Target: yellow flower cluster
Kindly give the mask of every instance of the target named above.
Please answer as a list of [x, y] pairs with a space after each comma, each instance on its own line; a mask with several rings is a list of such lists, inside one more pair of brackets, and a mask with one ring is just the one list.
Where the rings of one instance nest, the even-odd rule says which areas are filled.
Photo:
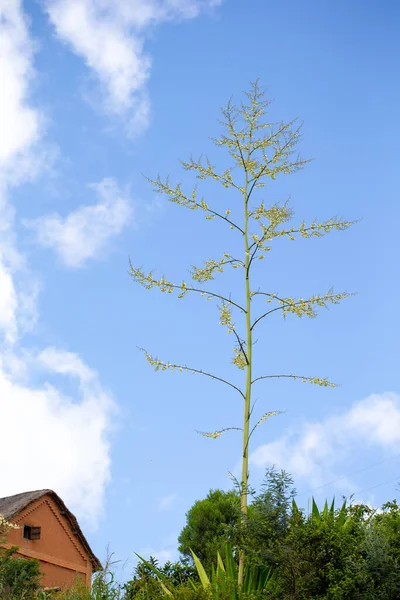
[[234, 354], [234, 359], [233, 357], [232, 362], [238, 369], [242, 370], [246, 367], [247, 363], [246, 359], [243, 353], [240, 348], [236, 347], [233, 348]]
[[[335, 217], [319, 223], [316, 220], [307, 225], [304, 220], [298, 227], [285, 228], [279, 229], [279, 226], [291, 220], [293, 216], [293, 212], [286, 202], [283, 205], [275, 204], [268, 208], [262, 203], [251, 212], [251, 217], [255, 220], [260, 222], [261, 235], [252, 234], [252, 238], [257, 250], [264, 252], [271, 250], [270, 246], [266, 245], [266, 242], [275, 238], [287, 237], [294, 242], [297, 234], [304, 238], [321, 237], [333, 230], [343, 231], [353, 225], [354, 221], [343, 221]], [[259, 259], [265, 258], [263, 254]]]
[[200, 208], [200, 205], [197, 200], [197, 190], [195, 187], [192, 191], [191, 197], [186, 196], [182, 191], [180, 183], [174, 187], [170, 185], [169, 178], [166, 178], [164, 182], [159, 175], [156, 180], [149, 179], [150, 183], [152, 183], [156, 192], [165, 194], [171, 202], [172, 202], [190, 209], [193, 210]]
[[223, 273], [225, 261], [224, 258], [218, 261], [211, 259], [205, 262], [204, 268], [202, 269], [195, 267], [192, 268], [192, 279], [201, 283], [215, 279], [214, 278], [214, 272], [217, 271]]
[[288, 221], [293, 217], [293, 211], [288, 207], [288, 203], [284, 203], [283, 205], [275, 204], [270, 207], [271, 208], [266, 208], [263, 201], [259, 206], [253, 210], [252, 214], [252, 218], [257, 221], [263, 218], [267, 219], [269, 222], [269, 228], [274, 229], [279, 226], [279, 225]]
[[205, 157], [205, 163], [204, 165], [201, 156], [196, 162], [191, 155], [189, 162], [180, 161], [184, 169], [187, 170], [197, 172], [196, 177], [201, 180], [204, 180], [208, 178], [211, 178], [219, 182], [226, 188], [232, 187], [236, 187], [233, 181], [231, 174], [231, 168], [227, 169], [219, 176], [215, 171], [215, 167], [211, 163], [207, 157]]
[[145, 350], [143, 350], [143, 351], [148, 362], [156, 371], [160, 370], [164, 371], [169, 370], [175, 371], [177, 369], [182, 372], [185, 368], [172, 363], [166, 363], [152, 356]]
[[232, 312], [224, 302], [219, 308], [220, 314], [220, 324], [227, 327], [228, 329], [228, 333], [230, 334], [232, 333], [234, 329], [234, 325], [232, 322]]
[[[327, 308], [327, 304], [337, 304], [342, 300], [349, 297], [351, 295], [345, 292], [336, 294], [334, 294], [331, 289], [328, 293], [322, 296], [318, 295], [313, 296], [308, 299], [299, 298], [297, 299], [289, 297], [280, 299], [275, 296], [282, 309], [282, 313], [285, 318], [288, 313], [294, 314], [300, 318], [304, 316], [311, 318], [317, 317], [316, 307], [322, 307]], [[272, 300], [270, 297], [267, 302]]]
[[[294, 121], [284, 124], [261, 123], [260, 120], [265, 112], [268, 102], [263, 101], [261, 92], [257, 89], [251, 106], [238, 108], [230, 102], [222, 112], [224, 119], [223, 123], [229, 135], [222, 134], [221, 137], [213, 140], [217, 146], [225, 146], [234, 160], [236, 165], [245, 169], [251, 182], [258, 187], [265, 185], [259, 180], [268, 177], [274, 180], [279, 173], [288, 174], [302, 168], [307, 161], [303, 160], [300, 156], [292, 157], [300, 136], [300, 127], [294, 128]], [[244, 128], [236, 127], [239, 119], [244, 120]]]
[[221, 431], [216, 431], [214, 432], [209, 432], [211, 433], [203, 432], [197, 432], [204, 437], [214, 439], [220, 438], [223, 432]]
[[336, 387], [336, 384], [331, 382], [327, 379], [326, 378], [310, 377], [304, 378], [306, 377], [301, 377], [293, 376], [293, 379], [300, 379], [304, 383], [309, 383], [313, 385], [318, 385], [322, 387], [332, 387], [332, 388]]
[[282, 411], [278, 411], [274, 410], [276, 411], [271, 411], [267, 412], [261, 417], [257, 423], [256, 422], [255, 428], [259, 426], [268, 419], [275, 416], [282, 414]]
[[238, 427], [229, 427], [217, 431], [211, 432], [205, 432], [197, 431], [199, 434], [207, 438], [216, 439], [220, 437], [225, 433], [229, 431], [236, 430], [243, 431], [243, 429]]
[[204, 265], [205, 265], [203, 269], [193, 266], [192, 267], [192, 279], [201, 283], [212, 280], [214, 280], [214, 274], [216, 271], [221, 273], [224, 271], [224, 267], [229, 264], [234, 268], [239, 268], [243, 266], [243, 261], [233, 258], [229, 253], [224, 253], [223, 257], [218, 261], [212, 259], [205, 261]]

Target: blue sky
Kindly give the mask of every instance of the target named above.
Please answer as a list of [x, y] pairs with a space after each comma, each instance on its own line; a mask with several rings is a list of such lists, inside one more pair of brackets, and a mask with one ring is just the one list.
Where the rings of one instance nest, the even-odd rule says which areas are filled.
[[[128, 275], [128, 261], [181, 281], [190, 266], [228, 251], [234, 240], [230, 231], [167, 202], [142, 176], [168, 175], [190, 187], [191, 177], [180, 169], [179, 160], [207, 152], [213, 162], [225, 165], [226, 157], [208, 139], [220, 134], [219, 109], [232, 94], [236, 100], [257, 76], [273, 102], [269, 109], [272, 120], [304, 120], [301, 154], [315, 159], [303, 171], [268, 185], [264, 199], [271, 203], [291, 197], [298, 220], [337, 216], [361, 221], [348, 231], [317, 240], [281, 243], [258, 272], [260, 286], [286, 295], [305, 296], [330, 289], [352, 291], [358, 294], [314, 320], [272, 319], [260, 330], [256, 366], [268, 372], [297, 372], [329, 378], [342, 385], [333, 390], [293, 382], [259, 385], [257, 410], [286, 410], [257, 431], [252, 448], [251, 482], [257, 487], [267, 466], [274, 464], [291, 472], [305, 505], [312, 489], [318, 499], [354, 493], [356, 498], [377, 505], [398, 495], [400, 440], [400, 389], [398, 377], [399, 216], [397, 179], [400, 88], [397, 75], [400, 47], [397, 33], [400, 8], [395, 2], [338, 1], [334, 3], [254, 0], [251, 4], [239, 0], [33, 1], [8, 0], [0, 6], [1, 135], [0, 140], [0, 331], [1, 337], [0, 398], [3, 426], [0, 496], [48, 486], [58, 492], [79, 518], [96, 553], [103, 558], [107, 544], [126, 565], [123, 577], [131, 572], [134, 551], [164, 559], [176, 557], [176, 540], [191, 504], [215, 487], [230, 488], [229, 472], [237, 472], [241, 441], [234, 433], [213, 442], [194, 433], [240, 424], [242, 406], [225, 388], [198, 377], [152, 371], [136, 348], [142, 346], [162, 358], [237, 377], [230, 365], [230, 339], [220, 327], [215, 306], [198, 298], [179, 300], [134, 286]], [[207, 184], [207, 200], [225, 209], [236, 201], [231, 194]], [[240, 282], [231, 276], [220, 283], [241, 294]]]

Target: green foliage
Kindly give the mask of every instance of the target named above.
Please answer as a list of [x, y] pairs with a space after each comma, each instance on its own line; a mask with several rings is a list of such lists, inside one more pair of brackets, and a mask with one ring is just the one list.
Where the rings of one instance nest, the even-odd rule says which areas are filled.
[[[292, 479], [286, 472], [272, 469], [267, 471], [265, 481], [259, 493], [254, 495], [245, 520], [239, 519], [224, 530], [226, 524], [222, 521], [223, 541], [228, 536], [235, 548], [243, 548], [246, 557], [245, 570], [269, 565], [274, 572], [264, 596], [270, 600], [363, 600], [400, 600], [400, 507], [396, 501], [386, 503], [379, 512], [364, 505], [355, 505], [343, 502], [336, 506], [335, 501], [327, 502], [320, 508], [312, 498], [309, 515], [300, 508], [294, 498], [295, 492]], [[207, 569], [206, 574], [211, 583], [215, 571]], [[218, 527], [215, 521], [210, 529], [217, 531]], [[222, 540], [215, 540], [216, 546]]]
[[178, 538], [180, 552], [185, 559], [192, 559], [191, 550], [199, 557], [207, 572], [210, 572], [218, 552], [222, 555], [226, 542], [230, 541], [231, 527], [236, 525], [240, 516], [240, 497], [236, 491], [225, 492], [220, 490], [211, 490], [205, 499], [195, 502], [186, 515], [186, 524]]
[[[267, 471], [264, 483], [259, 493], [254, 495], [244, 524], [237, 509], [238, 493], [213, 491], [206, 497], [213, 505], [212, 510], [202, 512], [204, 520], [202, 524], [207, 532], [207, 514], [212, 516], [208, 534], [215, 533], [215, 546], [223, 549], [214, 555], [213, 565], [206, 567], [196, 554], [192, 555], [192, 561], [168, 563], [161, 567], [154, 558], [140, 561], [135, 570], [132, 580], [121, 586], [114, 580], [109, 563], [103, 573], [96, 574], [91, 593], [82, 584], [67, 592], [49, 596], [40, 596], [40, 600], [304, 600], [400, 600], [400, 508], [396, 501], [386, 503], [379, 512], [367, 506], [343, 502], [336, 506], [335, 501], [326, 502], [320, 507], [312, 499], [309, 513], [301, 509], [296, 501], [292, 478], [286, 472], [273, 469]], [[227, 527], [225, 511], [219, 511], [220, 525], [214, 507], [225, 502], [230, 494], [239, 518], [233, 518]], [[238, 586], [238, 547], [245, 549], [246, 557], [243, 584]], [[9, 597], [0, 594], [1, 600], [23, 600], [25, 596]]]
[[212, 568], [211, 578], [208, 577], [203, 565], [196, 555], [192, 552], [193, 557], [199, 576], [201, 584], [205, 590], [210, 591], [214, 600], [218, 600], [222, 597], [232, 600], [238, 600], [250, 597], [258, 597], [266, 591], [272, 582], [272, 570], [264, 566], [247, 566], [244, 571], [243, 581], [239, 586], [238, 581], [238, 568], [232, 548], [229, 544], [225, 544], [225, 563], [218, 552], [217, 557], [217, 563]]
[[16, 546], [6, 550], [1, 548], [0, 553], [0, 598], [3, 600], [31, 600], [35, 599], [40, 588], [40, 579], [41, 575], [39, 561], [32, 559], [26, 559], [15, 556], [15, 552], [19, 549]]
[[[165, 594], [159, 582], [161, 578], [176, 589], [181, 589], [188, 587], [189, 581], [197, 581], [197, 572], [193, 565], [182, 562], [168, 562], [162, 567], [158, 565], [158, 561], [153, 557], [150, 557], [149, 561], [144, 561], [142, 558], [135, 568], [134, 577], [123, 586], [124, 600], [143, 599], [151, 598], [153, 600], [163, 597]], [[189, 591], [193, 589], [190, 584]]]
[[[198, 598], [200, 592], [200, 598], [207, 598], [211, 600], [248, 600], [263, 597], [272, 581], [272, 573], [270, 568], [253, 566], [245, 569], [243, 584], [238, 585], [238, 566], [231, 546], [225, 543], [225, 562], [217, 552], [217, 562], [212, 566], [210, 578], [202, 563], [193, 551], [192, 553], [193, 561], [198, 575], [197, 580], [189, 578], [186, 584], [175, 584], [165, 575], [165, 571], [158, 569], [153, 560], [149, 562], [141, 559], [143, 567], [150, 573], [156, 576], [160, 594], [167, 598], [173, 599], [183, 597]], [[142, 598], [156, 598], [154, 590], [147, 589], [147, 594]]]

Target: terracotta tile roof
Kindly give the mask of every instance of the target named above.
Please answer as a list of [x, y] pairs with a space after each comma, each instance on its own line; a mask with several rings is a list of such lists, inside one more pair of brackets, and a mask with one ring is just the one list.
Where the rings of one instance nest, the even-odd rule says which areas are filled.
[[47, 489], [26, 492], [2, 498], [0, 498], [0, 512], [6, 519], [11, 521], [17, 514], [26, 508], [29, 504], [42, 497], [48, 495], [53, 499], [69, 522], [72, 529], [76, 534], [78, 538], [90, 556], [94, 572], [102, 570], [102, 566], [99, 560], [92, 551], [80, 527], [76, 518], [68, 509], [62, 500], [53, 490]]

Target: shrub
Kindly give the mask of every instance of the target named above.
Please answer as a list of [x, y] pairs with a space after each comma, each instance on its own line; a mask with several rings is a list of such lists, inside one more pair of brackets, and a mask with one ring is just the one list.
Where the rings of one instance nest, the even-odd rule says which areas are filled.
[[34, 600], [37, 596], [40, 586], [40, 581], [41, 575], [39, 562], [34, 559], [26, 559], [13, 556], [19, 548], [13, 547], [6, 550], [2, 548], [0, 556], [0, 598], [3, 600]]

